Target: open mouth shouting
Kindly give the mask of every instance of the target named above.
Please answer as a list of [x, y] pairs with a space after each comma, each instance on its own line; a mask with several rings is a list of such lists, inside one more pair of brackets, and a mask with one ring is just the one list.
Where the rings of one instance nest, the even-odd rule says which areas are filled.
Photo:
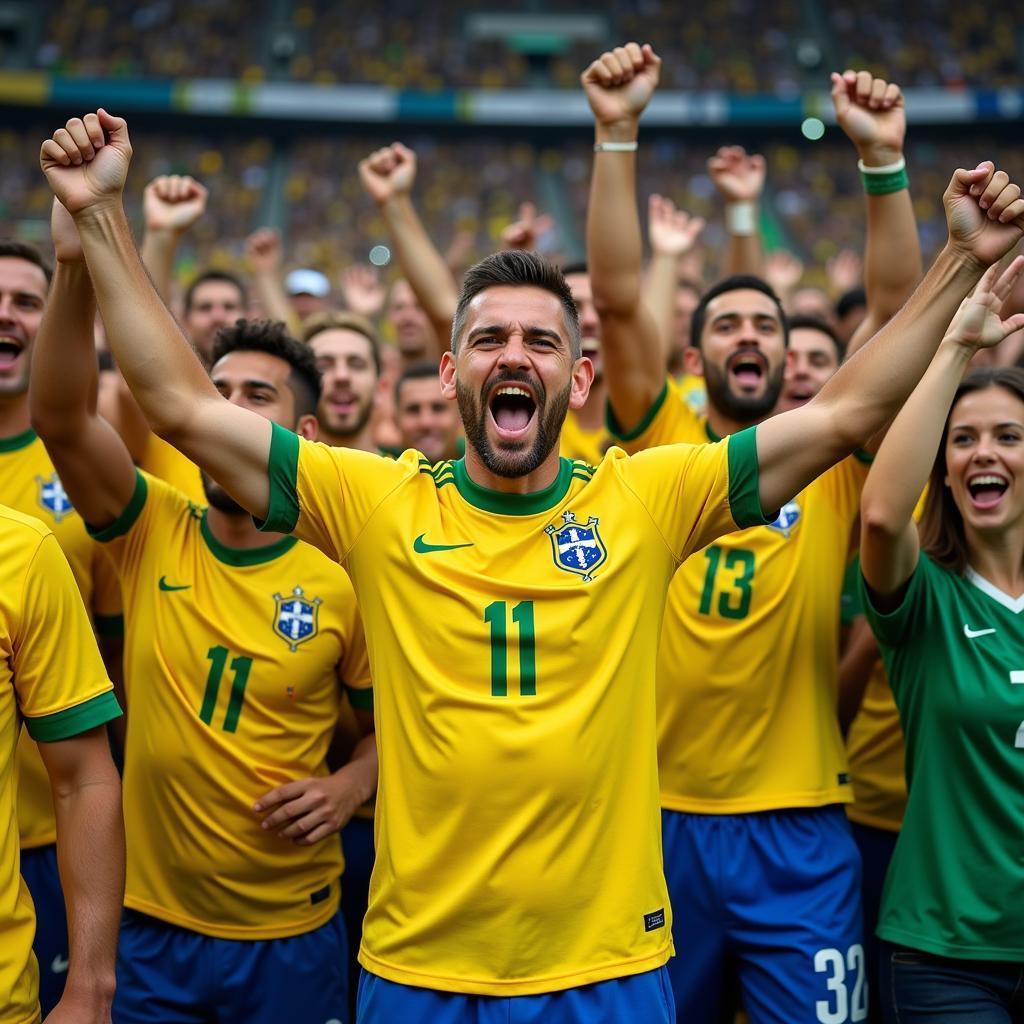
[[0, 373], [14, 368], [25, 348], [23, 340], [9, 334], [0, 334]]
[[519, 381], [503, 381], [494, 385], [491, 389], [487, 405], [488, 413], [499, 441], [508, 444], [514, 444], [526, 437], [537, 416], [538, 405], [532, 385]]
[[753, 349], [745, 349], [737, 352], [729, 359], [726, 365], [726, 369], [732, 385], [735, 390], [742, 394], [753, 394], [758, 391], [766, 380], [768, 375], [768, 362], [760, 351]]
[[971, 476], [967, 481], [967, 488], [972, 506], [979, 511], [990, 511], [998, 506], [1009, 487], [1009, 480], [1001, 473], [989, 471]]

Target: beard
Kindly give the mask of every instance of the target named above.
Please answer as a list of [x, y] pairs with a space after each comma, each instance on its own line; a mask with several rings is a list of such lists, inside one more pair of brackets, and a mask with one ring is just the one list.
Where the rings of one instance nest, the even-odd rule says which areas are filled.
[[215, 481], [205, 472], [201, 472], [201, 479], [204, 492], [210, 506], [226, 515], [235, 516], [241, 516], [249, 514], [236, 502], [220, 484]]
[[[523, 372], [502, 374], [491, 381], [478, 398], [468, 387], [457, 381], [457, 400], [467, 442], [479, 455], [488, 471], [500, 477], [511, 478], [525, 476], [535, 471], [546, 459], [557, 443], [568, 409], [571, 390], [571, 381], [549, 401], [547, 393], [539, 381]], [[488, 436], [486, 422], [488, 414], [488, 397], [495, 388], [508, 383], [524, 383], [530, 386], [536, 398], [537, 427], [533, 441], [526, 449], [519, 443], [495, 447]]]
[[322, 402], [317, 411], [317, 419], [323, 430], [332, 437], [338, 439], [343, 442], [348, 439], [357, 437], [364, 429], [372, 416], [374, 405], [372, 393], [366, 401], [357, 407], [354, 420], [341, 422], [326, 409], [326, 402]]
[[727, 417], [740, 423], [753, 423], [759, 421], [772, 413], [780, 397], [783, 385], [785, 363], [781, 363], [769, 380], [762, 396], [744, 396], [733, 391], [729, 383], [727, 371], [709, 363], [705, 363], [704, 370], [705, 386], [709, 404]]

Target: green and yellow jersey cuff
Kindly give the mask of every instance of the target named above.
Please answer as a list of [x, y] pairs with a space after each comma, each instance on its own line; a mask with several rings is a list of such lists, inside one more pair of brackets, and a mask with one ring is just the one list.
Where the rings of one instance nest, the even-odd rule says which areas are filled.
[[285, 533], [293, 533], [299, 517], [299, 505], [297, 493], [297, 482], [299, 447], [299, 438], [295, 433], [275, 423], [273, 425], [268, 465], [269, 495], [267, 517], [262, 520], [254, 517], [255, 524], [261, 530]]
[[741, 528], [770, 524], [777, 518], [778, 510], [767, 516], [762, 509], [759, 491], [759, 467], [756, 442], [756, 426], [745, 429], [728, 437], [727, 452], [729, 476], [729, 502], [734, 523]]
[[659, 394], [642, 418], [632, 429], [626, 429], [621, 426], [612, 408], [610, 401], [606, 403], [605, 414], [606, 427], [612, 438], [618, 441], [629, 442], [637, 439], [647, 431], [662, 408], [669, 394], [669, 383], [667, 378]]
[[146, 502], [148, 487], [144, 476], [136, 469], [136, 479], [135, 488], [128, 504], [115, 521], [104, 527], [98, 529], [86, 523], [86, 530], [92, 538], [101, 543], [106, 543], [125, 535], [133, 526], [141, 514]]
[[362, 688], [355, 688], [344, 684], [346, 693], [353, 708], [358, 710], [369, 711], [373, 711], [373, 691], [372, 687]]
[[30, 737], [37, 742], [53, 742], [71, 738], [121, 716], [122, 712], [113, 691], [107, 691], [80, 704], [43, 716], [26, 718], [25, 723]]

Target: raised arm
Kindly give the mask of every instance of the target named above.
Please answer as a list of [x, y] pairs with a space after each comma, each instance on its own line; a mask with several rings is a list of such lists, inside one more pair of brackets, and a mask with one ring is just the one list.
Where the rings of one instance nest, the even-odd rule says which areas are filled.
[[416, 175], [416, 157], [413, 151], [398, 142], [377, 151], [359, 163], [359, 174], [364, 187], [377, 205], [386, 224], [394, 246], [397, 260], [417, 299], [430, 320], [438, 340], [437, 357], [449, 344], [458, 295], [458, 290], [448, 265], [429, 237], [412, 203], [410, 194]]
[[823, 471], [866, 442], [893, 417], [924, 374], [959, 304], [978, 282], [985, 270], [1004, 256], [1024, 235], [1024, 201], [1005, 173], [986, 162], [973, 170], [956, 170], [943, 198], [949, 227], [949, 241], [906, 304], [861, 350], [848, 360], [807, 406], [770, 418], [757, 428], [762, 507], [770, 510], [789, 500]]
[[976, 350], [995, 346], [1014, 331], [1024, 327], [1024, 313], [1002, 320], [999, 309], [1024, 270], [1024, 256], [1018, 256], [1001, 276], [996, 265], [987, 271], [974, 293], [963, 302], [926, 373], [897, 416], [875, 458], [861, 497], [861, 570], [869, 586], [880, 598], [883, 611], [886, 596], [896, 595], [911, 576], [919, 556], [918, 532], [913, 520], [913, 511], [927, 482], [942, 436], [946, 417], [957, 388]]
[[271, 428], [270, 420], [225, 401], [217, 392], [185, 337], [157, 294], [137, 254], [122, 203], [122, 194], [131, 154], [126, 122], [102, 110], [71, 121], [41, 145], [41, 166], [55, 194], [75, 220], [112, 353], [154, 431], [220, 482], [244, 508], [261, 517], [266, 515], [269, 496], [268, 468]]
[[584, 72], [581, 80], [595, 119], [595, 154], [587, 221], [587, 260], [595, 304], [601, 320], [603, 360], [611, 407], [619, 423], [628, 430], [642, 419], [663, 389], [666, 374], [665, 353], [656, 322], [642, 300], [642, 243], [636, 199], [636, 154], [639, 119], [658, 83], [661, 62], [650, 46], [632, 42], [600, 56]]
[[201, 218], [206, 208], [208, 197], [207, 189], [190, 176], [162, 175], [149, 182], [144, 191], [143, 202], [145, 229], [141, 251], [142, 260], [152, 279], [157, 292], [166, 303], [170, 300], [174, 260], [181, 236]]
[[905, 171], [904, 146], [906, 120], [903, 96], [898, 85], [871, 76], [869, 72], [848, 70], [842, 75], [832, 74], [832, 98], [839, 124], [856, 148], [862, 172], [866, 200], [867, 228], [864, 261], [864, 281], [868, 310], [867, 315], [851, 339], [848, 355], [856, 350], [898, 311], [921, 279], [923, 270], [919, 238]]
[[721, 147], [707, 164], [709, 174], [719, 193], [725, 202], [725, 221], [729, 240], [724, 271], [726, 276], [741, 274], [763, 276], [762, 244], [759, 211], [759, 205], [765, 182], [765, 158], [760, 154], [749, 155], [741, 146]]
[[75, 509], [93, 527], [103, 527], [117, 519], [130, 502], [135, 486], [135, 471], [130, 454], [122, 438], [97, 412], [98, 370], [93, 339], [95, 304], [91, 282], [76, 227], [68, 211], [55, 199], [50, 223], [57, 262], [46, 309], [36, 340], [30, 384], [30, 408], [33, 426], [44, 442]]
[[706, 222], [701, 218], [689, 216], [686, 212], [677, 208], [671, 199], [653, 193], [648, 200], [648, 233], [651, 255], [643, 285], [643, 301], [654, 319], [662, 347], [663, 362], [667, 365], [668, 357], [676, 331], [676, 299], [679, 286], [680, 267], [683, 256], [692, 250]]
[[254, 288], [266, 318], [284, 322], [295, 335], [299, 332], [300, 324], [294, 309], [289, 301], [282, 282], [282, 252], [280, 235], [271, 228], [260, 228], [246, 239], [246, 253], [253, 277]]

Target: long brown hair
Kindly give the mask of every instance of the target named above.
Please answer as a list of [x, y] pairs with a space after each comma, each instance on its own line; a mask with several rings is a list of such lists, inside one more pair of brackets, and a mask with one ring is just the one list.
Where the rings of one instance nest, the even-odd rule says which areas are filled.
[[962, 575], [968, 566], [968, 551], [963, 518], [953, 499], [951, 489], [944, 484], [947, 473], [945, 451], [952, 412], [964, 395], [994, 387], [1001, 387], [1024, 402], [1024, 368], [993, 368], [972, 371], [963, 379], [954, 396], [943, 430], [941, 440], [930, 475], [928, 489], [919, 526], [921, 547], [937, 564]]

